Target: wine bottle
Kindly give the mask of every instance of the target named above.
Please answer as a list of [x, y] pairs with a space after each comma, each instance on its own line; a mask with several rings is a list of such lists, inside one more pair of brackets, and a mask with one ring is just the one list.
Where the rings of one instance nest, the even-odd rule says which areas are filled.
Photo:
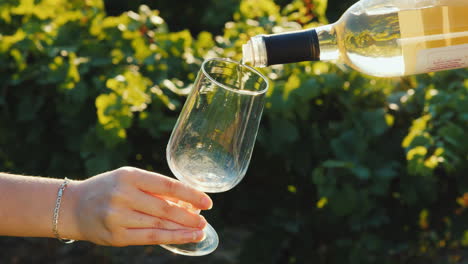
[[445, 70], [468, 67], [468, 0], [361, 0], [349, 8], [336, 23], [322, 26], [316, 28], [269, 35], [257, 35], [250, 39], [243, 47], [243, 61], [257, 67], [265, 67], [270, 65], [319, 60], [326, 61], [341, 61], [356, 70], [372, 76], [391, 77], [417, 74]]

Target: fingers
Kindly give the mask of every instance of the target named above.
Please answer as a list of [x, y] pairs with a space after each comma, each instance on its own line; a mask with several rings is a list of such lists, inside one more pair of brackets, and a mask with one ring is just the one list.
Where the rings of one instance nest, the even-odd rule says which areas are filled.
[[127, 228], [131, 229], [138, 228], [147, 228], [162, 229], [175, 230], [186, 229], [186, 227], [168, 220], [138, 212], [137, 211], [133, 211], [126, 215], [128, 216], [122, 219], [121, 226]]
[[190, 211], [194, 213], [199, 214], [201, 213], [201, 210], [195, 207], [191, 204], [190, 203], [184, 202], [175, 198], [167, 196], [157, 195], [151, 193], [147, 193], [154, 196], [155, 196], [173, 203]]
[[203, 240], [204, 234], [202, 230], [189, 230], [185, 229], [181, 230], [175, 230], [153, 229], [128, 229], [123, 232], [122, 240], [126, 242], [127, 245], [139, 245], [174, 244], [183, 244], [193, 242], [197, 242]]
[[207, 223], [203, 216], [187, 210], [171, 202], [137, 190], [133, 196], [134, 201], [132, 204], [134, 210], [153, 216], [168, 220], [182, 225], [185, 227], [199, 228], [203, 228]]
[[172, 203], [173, 203], [178, 206], [186, 209], [193, 213], [198, 214], [200, 214], [201, 210], [197, 208], [193, 207], [193, 205], [189, 203], [185, 202], [178, 200], [180, 201], [175, 202], [172, 200], [168, 199], [169, 202]]
[[196, 207], [203, 210], [207, 209], [211, 209], [213, 203], [209, 196], [204, 193], [197, 190], [186, 185], [181, 182], [171, 178], [163, 176], [159, 174], [146, 171], [138, 169], [136, 169], [138, 175], [136, 175], [135, 179], [135, 183], [141, 190], [149, 192], [160, 195], [172, 197], [192, 204]]

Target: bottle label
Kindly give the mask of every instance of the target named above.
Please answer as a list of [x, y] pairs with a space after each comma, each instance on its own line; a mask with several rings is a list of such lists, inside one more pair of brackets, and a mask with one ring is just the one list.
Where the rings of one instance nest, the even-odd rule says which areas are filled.
[[464, 4], [456, 0], [451, 0], [450, 4], [418, 9], [403, 10], [399, 12], [399, 21], [401, 37], [400, 41], [405, 68], [405, 75], [424, 73], [459, 68], [468, 67], [468, 21], [467, 17], [468, 11], [468, 0], [463, 0]]
[[463, 45], [457, 45], [453, 46], [436, 48], [428, 49], [424, 49], [419, 51], [417, 57], [417, 61], [415, 69], [415, 73], [421, 73], [438, 71], [445, 70], [468, 67], [468, 43]]

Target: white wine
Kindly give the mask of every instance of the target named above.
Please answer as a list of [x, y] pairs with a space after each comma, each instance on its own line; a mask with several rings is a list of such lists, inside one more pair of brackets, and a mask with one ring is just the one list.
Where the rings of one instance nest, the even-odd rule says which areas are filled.
[[445, 70], [468, 67], [468, 0], [361, 0], [348, 9], [336, 23], [312, 29], [269, 35], [259, 35], [252, 38], [248, 43], [243, 46], [243, 61], [259, 67], [310, 60], [339, 60], [356, 70], [373, 76], [386, 77], [409, 75]]

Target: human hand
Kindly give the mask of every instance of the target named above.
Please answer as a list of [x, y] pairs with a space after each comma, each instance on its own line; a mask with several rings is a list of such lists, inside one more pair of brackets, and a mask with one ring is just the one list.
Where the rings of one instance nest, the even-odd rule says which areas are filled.
[[[212, 208], [212, 202], [208, 195], [194, 189], [177, 180], [155, 173], [131, 167], [125, 167], [98, 175], [81, 182], [72, 182], [68, 188], [71, 196], [77, 197], [70, 203], [75, 224], [61, 230], [75, 230], [70, 234], [62, 234], [66, 237], [79, 240], [87, 240], [97, 244], [116, 246], [160, 244], [180, 244], [199, 241], [203, 239], [203, 229], [207, 223], [203, 216], [199, 215], [197, 209], [205, 210]], [[177, 205], [179, 201], [190, 204], [195, 208], [191, 209]]]

